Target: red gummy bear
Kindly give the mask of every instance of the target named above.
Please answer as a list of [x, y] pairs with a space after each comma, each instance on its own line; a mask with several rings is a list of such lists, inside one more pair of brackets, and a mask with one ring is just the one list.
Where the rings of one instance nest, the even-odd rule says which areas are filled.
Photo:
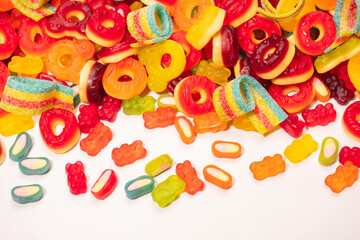
[[101, 103], [101, 107], [98, 111], [98, 116], [101, 120], [105, 120], [110, 122], [114, 122], [119, 111], [121, 107], [122, 101], [118, 99], [112, 97], [108, 95], [103, 98]]
[[112, 152], [112, 158], [114, 162], [117, 166], [125, 166], [145, 157], [147, 152], [145, 148], [144, 149], [143, 144], [141, 140], [137, 140], [130, 144], [131, 145], [125, 144], [121, 145], [120, 148], [114, 148]]
[[203, 190], [204, 188], [204, 184], [202, 180], [198, 178], [196, 170], [192, 165], [190, 161], [187, 160], [183, 163], [181, 163], [177, 164], [176, 169], [176, 173], [178, 177], [185, 181], [186, 185], [185, 191], [190, 194], [194, 195], [199, 191]]
[[70, 192], [75, 195], [86, 193], [87, 189], [87, 180], [86, 176], [84, 172], [84, 167], [82, 161], [78, 161], [73, 164], [69, 163], [66, 164], [65, 168], [67, 176], [67, 183], [70, 189]]
[[97, 106], [93, 104], [88, 105], [82, 104], [79, 108], [80, 113], [78, 117], [80, 131], [83, 133], [89, 133], [90, 129], [95, 127], [96, 124], [100, 121], [97, 114]]
[[144, 125], [146, 128], [151, 129], [159, 127], [166, 127], [170, 125], [174, 125], [174, 121], [176, 117], [176, 113], [174, 109], [172, 107], [168, 107], [164, 108], [160, 107], [155, 110], [157, 111], [151, 111], [145, 112], [143, 113]]
[[95, 126], [95, 127], [90, 129], [89, 134], [88, 136], [80, 141], [80, 146], [81, 150], [86, 151], [88, 155], [92, 156], [96, 156], [101, 150], [102, 149], [107, 146], [107, 145], [111, 140], [113, 135], [109, 127], [105, 126], [102, 122], [98, 122]]
[[345, 163], [345, 162], [349, 161], [359, 168], [360, 168], [360, 149], [359, 147], [355, 147], [351, 148], [347, 146], [346, 146], [342, 148], [339, 154], [339, 162], [344, 165]]
[[332, 103], [327, 103], [324, 107], [322, 104], [318, 104], [315, 108], [316, 109], [307, 109], [302, 112], [302, 117], [304, 118], [306, 126], [309, 127], [314, 127], [318, 125], [325, 126], [332, 122], [334, 122], [336, 118], [336, 111], [334, 108]]
[[300, 118], [295, 114], [289, 114], [287, 118], [282, 122], [280, 123], [280, 127], [291, 136], [295, 138], [296, 138], [300, 137], [302, 133], [305, 126], [305, 122], [298, 119]]

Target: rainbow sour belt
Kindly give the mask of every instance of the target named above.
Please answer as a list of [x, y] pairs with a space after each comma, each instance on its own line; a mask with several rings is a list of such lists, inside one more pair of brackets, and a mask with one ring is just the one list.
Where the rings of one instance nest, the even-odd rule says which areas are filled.
[[43, 4], [43, 5], [36, 9], [32, 9], [26, 6], [19, 0], [9, 0], [12, 2], [16, 9], [17, 9], [26, 16], [36, 21], [38, 21], [43, 18], [53, 14], [55, 13], [56, 9], [48, 3]]
[[61, 107], [73, 111], [74, 108], [73, 103], [73, 89], [57, 83], [49, 81], [23, 77], [9, 76], [7, 82], [2, 99], [0, 103], [0, 108], [9, 112], [21, 115], [37, 115], [53, 107]]
[[[299, 0], [299, 1], [295, 8], [287, 13], [285, 13], [279, 14], [278, 12], [272, 5], [269, 1], [270, 0], [261, 0], [261, 2], [262, 8], [258, 8], [258, 12], [270, 19], [276, 21], [282, 21], [287, 20], [293, 17], [294, 17], [301, 11], [305, 4], [305, 0]], [[282, 1], [286, 1], [288, 0], [284, 0]]]
[[263, 87], [253, 78], [247, 75], [241, 75], [239, 77], [216, 89], [213, 95], [213, 101], [216, 112], [223, 121], [229, 121], [245, 114], [247, 115], [252, 123], [259, 133], [263, 134], [279, 124], [287, 118], [287, 114], [282, 109], [273, 99]]

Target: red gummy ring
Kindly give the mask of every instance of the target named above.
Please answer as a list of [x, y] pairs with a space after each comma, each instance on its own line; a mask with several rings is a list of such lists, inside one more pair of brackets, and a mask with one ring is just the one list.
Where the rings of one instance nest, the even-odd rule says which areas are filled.
[[345, 132], [354, 139], [359, 142], [360, 142], [360, 121], [359, 123], [360, 117], [360, 101], [355, 101], [355, 102], [348, 106], [345, 111], [342, 120], [342, 124]]
[[[331, 15], [321, 11], [315, 11], [307, 14], [303, 16], [297, 24], [294, 30], [294, 37], [296, 46], [303, 52], [309, 55], [318, 55], [322, 53], [335, 41], [336, 35], [336, 26], [333, 19]], [[319, 30], [319, 35], [314, 41], [312, 38], [310, 33], [312, 28], [315, 28]]]
[[[242, 24], [238, 27], [238, 41], [242, 49], [247, 53], [251, 55], [256, 45], [273, 34], [281, 35], [281, 29], [277, 23], [259, 15], [255, 15], [255, 16], [246, 22]], [[262, 31], [263, 34], [257, 37], [255, 31]]]
[[289, 65], [294, 57], [295, 51], [295, 46], [286, 39], [279, 35], [275, 34], [264, 40], [259, 44], [255, 46], [253, 53], [251, 57], [251, 64], [256, 74], [260, 77], [264, 79], [273, 79], [280, 75]]
[[[64, 153], [68, 151], [76, 144], [80, 137], [80, 132], [77, 120], [74, 114], [70, 111], [65, 109], [59, 108], [52, 108], [42, 113], [39, 122], [40, 133], [45, 144], [49, 149], [55, 153]], [[60, 134], [56, 134], [56, 126], [64, 126]]]
[[8, 21], [1, 19], [0, 20], [0, 60], [6, 59], [10, 57], [15, 50], [18, 44], [18, 36], [14, 29]]
[[[176, 103], [177, 108], [183, 113], [191, 117], [208, 113], [214, 111], [213, 101], [212, 97], [217, 85], [208, 78], [204, 76], [189, 76], [178, 83], [175, 88], [174, 95]], [[194, 101], [193, 94], [198, 92], [200, 95], [200, 99]]]
[[112, 10], [105, 9], [101, 9], [92, 14], [88, 21], [86, 28], [86, 34], [89, 39], [98, 44], [102, 46], [108, 47], [112, 47], [117, 43], [121, 41], [125, 32], [126, 24], [125, 18], [120, 14]]
[[[274, 84], [270, 86], [269, 93], [278, 104], [289, 113], [296, 113], [301, 111], [309, 106], [313, 100], [315, 96], [315, 90], [310, 79], [308, 81], [301, 83], [297, 84], [285, 85], [276, 85]], [[290, 96], [289, 93], [294, 91], [298, 92], [295, 94]]]
[[0, 62], [0, 100], [3, 94], [3, 92], [7, 82], [7, 78], [11, 75], [10, 74], [5, 64], [1, 61]]

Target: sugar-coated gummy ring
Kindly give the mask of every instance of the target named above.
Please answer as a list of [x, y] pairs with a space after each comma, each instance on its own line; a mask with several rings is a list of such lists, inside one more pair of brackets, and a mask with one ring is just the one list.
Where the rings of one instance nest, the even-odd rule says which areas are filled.
[[294, 56], [295, 52], [295, 46], [286, 39], [279, 35], [274, 34], [255, 46], [253, 53], [251, 57], [251, 65], [258, 76], [264, 79], [271, 79], [275, 78], [279, 75], [288, 67], [292, 60]]
[[[115, 98], [120, 99], [129, 99], [134, 97], [138, 95], [146, 88], [147, 80], [147, 74], [145, 69], [143, 65], [138, 61], [132, 58], [126, 58], [117, 63], [112, 63], [108, 65], [103, 76], [103, 86], [107, 94]], [[123, 82], [122, 77], [128, 78], [132, 79], [129, 82], [126, 78]]]
[[80, 76], [79, 87], [80, 91], [79, 92], [81, 101], [85, 103], [99, 103], [106, 94], [102, 84], [102, 78], [105, 72], [106, 66], [98, 62], [92, 61], [94, 60], [89, 60], [84, 66], [81, 71]]
[[258, 0], [248, 0], [244, 1], [234, 0], [217, 0], [219, 1], [214, 1], [217, 7], [219, 7], [225, 10], [226, 11], [226, 15], [224, 21], [224, 25], [230, 25], [236, 28], [251, 18], [256, 14], [258, 6]]
[[345, 111], [342, 119], [343, 127], [346, 133], [354, 139], [359, 142], [360, 142], [360, 101], [355, 101], [355, 102], [351, 104], [347, 107]]
[[301, 11], [305, 4], [305, 0], [299, 0], [299, 1], [295, 8], [287, 13], [279, 14], [276, 10], [272, 5], [269, 0], [261, 0], [261, 2], [263, 9], [261, 8], [258, 9], [258, 12], [262, 14], [268, 18], [272, 20], [277, 21], [287, 20], [293, 17], [294, 17]]
[[114, 11], [105, 9], [100, 9], [91, 15], [87, 24], [86, 29], [86, 34], [89, 39], [98, 44], [102, 46], [109, 47], [113, 46], [117, 43], [121, 41], [125, 32], [126, 24], [125, 18], [120, 14]]
[[[302, 17], [297, 24], [294, 30], [294, 37], [296, 46], [303, 52], [309, 55], [318, 55], [325, 51], [334, 41], [336, 37], [336, 26], [331, 15], [321, 11], [315, 11], [307, 14]], [[319, 30], [319, 35], [314, 41], [311, 35], [311, 28], [315, 28]]]
[[[211, 80], [204, 76], [191, 76], [182, 80], [176, 85], [174, 94], [177, 107], [179, 110], [190, 117], [205, 114], [214, 110], [212, 98], [214, 92], [217, 87], [217, 85], [211, 81]], [[199, 100], [195, 101], [192, 96], [193, 92], [198, 92], [201, 96]]]
[[[238, 41], [242, 49], [248, 54], [252, 54], [255, 47], [258, 44], [263, 40], [267, 38], [273, 34], [281, 35], [281, 29], [277, 23], [259, 15], [255, 15], [255, 16], [246, 22], [240, 25], [237, 32], [238, 34]], [[263, 35], [256, 36], [256, 31], [262, 31]]]
[[[39, 122], [40, 133], [45, 144], [50, 150], [56, 153], [64, 153], [71, 149], [78, 141], [80, 136], [80, 132], [77, 120], [74, 114], [70, 111], [65, 109], [59, 108], [52, 108], [42, 113]], [[56, 126], [64, 126], [60, 134], [56, 134]]]
[[6, 59], [11, 56], [11, 55], [15, 50], [18, 44], [18, 36], [14, 29], [8, 21], [1, 19], [0, 20], [0, 60]]
[[0, 99], [1, 99], [4, 89], [6, 85], [7, 79], [10, 75], [10, 74], [5, 64], [1, 61], [0, 62]]
[[[269, 93], [279, 105], [289, 113], [295, 113], [299, 112], [309, 106], [313, 100], [315, 96], [315, 90], [310, 79], [308, 81], [301, 83], [297, 84], [285, 85], [278, 85], [272, 84], [269, 90]], [[293, 95], [288, 95], [289, 93], [297, 90], [297, 93]]]
[[212, 54], [213, 62], [217, 65], [223, 67], [233, 67], [236, 63], [239, 57], [239, 44], [236, 38], [236, 29], [229, 25], [223, 25], [221, 30], [216, 33], [213, 38], [212, 45]]

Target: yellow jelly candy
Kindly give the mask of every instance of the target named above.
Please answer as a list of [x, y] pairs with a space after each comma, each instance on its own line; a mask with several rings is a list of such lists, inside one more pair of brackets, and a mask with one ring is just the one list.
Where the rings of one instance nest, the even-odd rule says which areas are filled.
[[42, 59], [38, 56], [27, 55], [24, 57], [16, 56], [12, 57], [10, 62], [8, 65], [9, 70], [16, 73], [34, 75], [39, 73], [41, 72], [43, 68], [43, 64]]
[[360, 63], [360, 54], [357, 54], [349, 60], [347, 68], [348, 68], [348, 72], [350, 79], [354, 86], [359, 92], [360, 90], [360, 67], [359, 69]]
[[214, 63], [213, 62], [209, 63], [205, 60], [202, 60], [199, 64], [199, 65], [196, 71], [196, 75], [206, 76], [207, 77], [215, 83], [219, 85], [223, 85], [228, 82], [228, 78], [231, 74], [231, 71], [227, 68], [218, 66]]
[[[179, 76], [183, 71], [185, 67], [186, 63], [185, 53], [180, 45], [174, 41], [170, 40], [164, 40], [166, 41], [159, 42], [149, 46], [144, 46], [139, 48], [138, 55], [140, 62], [146, 66], [146, 69], [149, 75], [148, 78], [148, 86], [152, 91], [156, 92], [160, 92], [165, 90], [169, 81]], [[162, 56], [168, 53], [171, 57], [171, 64], [167, 67], [162, 66]]]
[[297, 139], [292, 142], [291, 145], [287, 146], [284, 152], [285, 157], [290, 161], [293, 163], [298, 163], [303, 160], [307, 158], [311, 153], [316, 151], [318, 147], [318, 143], [312, 139], [311, 135], [309, 134], [305, 134], [301, 139]]
[[243, 115], [237, 118], [233, 119], [233, 125], [235, 128], [247, 131], [251, 131], [258, 132], [254, 126], [251, 122], [248, 116], [247, 115]]
[[8, 113], [0, 118], [0, 134], [6, 137], [24, 132], [34, 127], [34, 122], [31, 116], [26, 115], [19, 115], [11, 113]]

